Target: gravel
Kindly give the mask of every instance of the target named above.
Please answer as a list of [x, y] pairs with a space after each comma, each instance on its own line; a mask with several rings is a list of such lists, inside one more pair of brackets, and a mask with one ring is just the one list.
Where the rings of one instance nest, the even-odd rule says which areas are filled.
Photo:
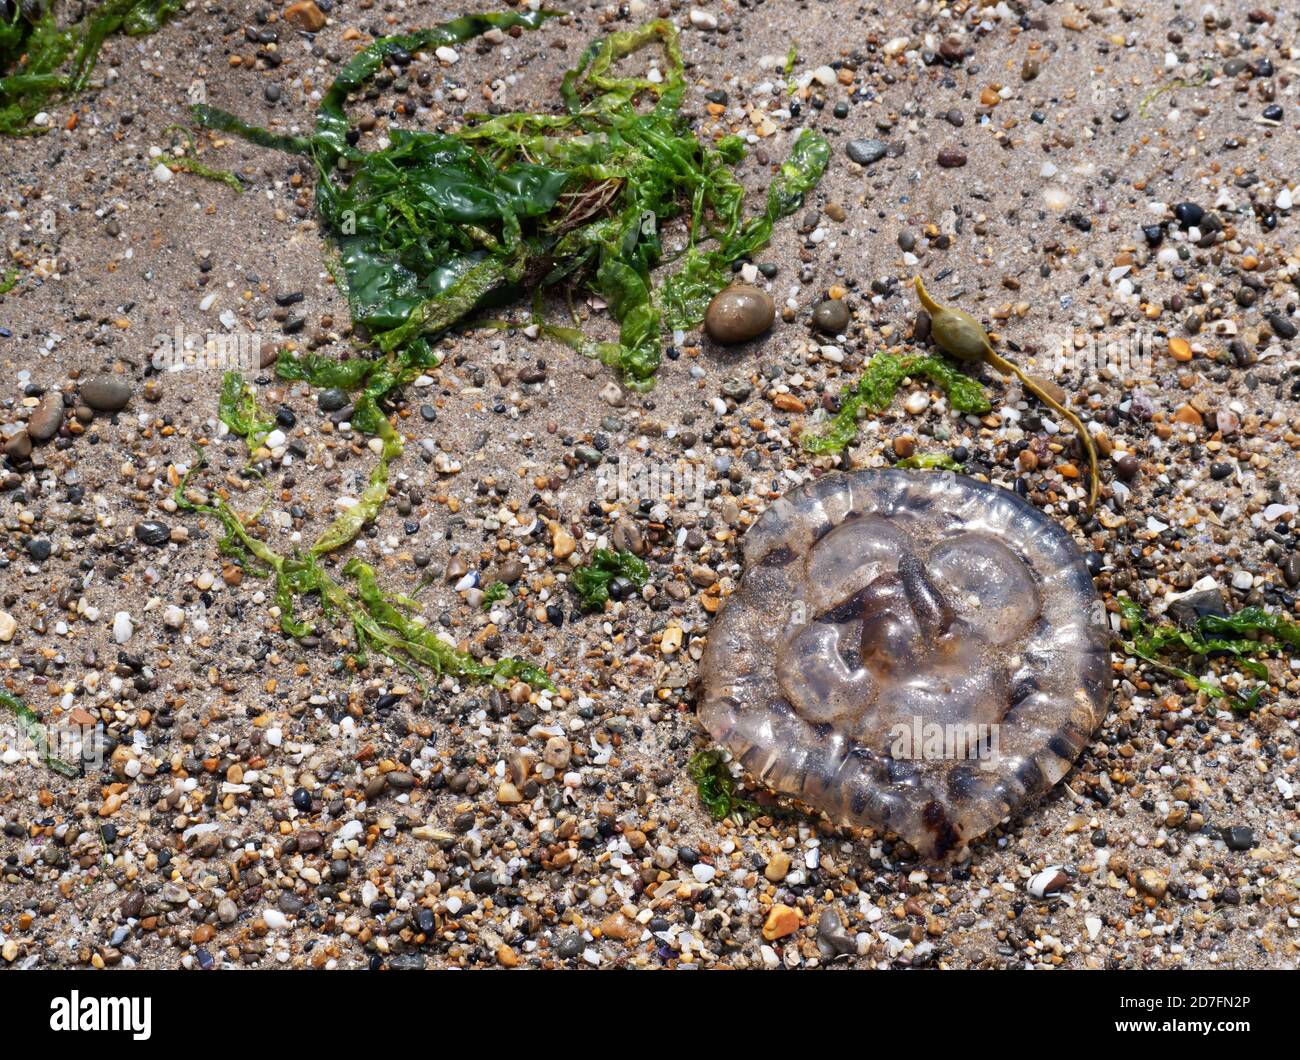
[[[696, 667], [712, 619], [740, 578], [742, 532], [772, 500], [811, 473], [891, 463], [899, 453], [960, 452], [967, 471], [1016, 490], [1071, 530], [1110, 605], [1123, 592], [1163, 615], [1177, 595], [1216, 589], [1228, 604], [1296, 613], [1300, 370], [1296, 358], [1294, 27], [1233, 0], [1205, 17], [1165, 2], [1088, 17], [1066, 5], [847, 13], [843, 5], [664, 5], [681, 26], [691, 76], [686, 108], [703, 134], [751, 138], [740, 175], [758, 203], [797, 128], [816, 125], [838, 145], [825, 181], [776, 233], [747, 278], [775, 303], [772, 330], [726, 351], [697, 330], [674, 335], [655, 390], [607, 401], [608, 372], [530, 329], [529, 301], [488, 312], [515, 329], [470, 328], [441, 342], [442, 364], [409, 387], [394, 419], [409, 444], [390, 472], [390, 501], [352, 547], [441, 634], [490, 659], [509, 654], [549, 668], [556, 693], [430, 681], [353, 654], [350, 631], [309, 608], [318, 628], [302, 642], [281, 635], [271, 584], [220, 551], [221, 526], [177, 509], [171, 495], [202, 445], [210, 466], [203, 478], [283, 553], [309, 542], [366, 483], [375, 454], [339, 417], [349, 406], [255, 365], [246, 372], [284, 437], [253, 469], [241, 441], [217, 434], [215, 371], [153, 372], [154, 336], [243, 334], [336, 358], [357, 353], [312, 213], [312, 165], [237, 141], [196, 137], [198, 158], [246, 179], [246, 195], [164, 164], [197, 77], [211, 102], [261, 123], [309, 127], [318, 89], [382, 17], [336, 4], [313, 36], [250, 3], [219, 17], [197, 9], [146, 43], [114, 37], [96, 69], [106, 87], [54, 112], [49, 135], [5, 144], [6, 245], [23, 278], [0, 302], [1, 466], [0, 655], [6, 690], [103, 751], [103, 764], [66, 779], [0, 733], [0, 955], [13, 967], [856, 967], [1033, 968], [1294, 967], [1297, 962], [1297, 670], [1275, 657], [1258, 710], [1241, 715], [1118, 653], [1112, 714], [1052, 794], [987, 837], [964, 865], [926, 866], [890, 837], [835, 829], [748, 786], [764, 814], [744, 822], [709, 818], [684, 768], [705, 740], [693, 716]], [[918, 272], [940, 301], [974, 312], [1029, 371], [1051, 375], [1050, 335], [1099, 348], [1139, 331], [1151, 337], [1150, 364], [1123, 374], [1072, 369], [1052, 375], [1096, 431], [1107, 484], [1096, 515], [1085, 514], [1076, 443], [1012, 382], [986, 373], [993, 412], [965, 418], [915, 383], [841, 455], [806, 455], [797, 435], [821, 422], [875, 351], [926, 340], [908, 281]], [[381, 98], [356, 106], [370, 150], [390, 126], [452, 124], [468, 110], [550, 107], [559, 78], [593, 34], [653, 17], [659, 5], [579, 6], [583, 19], [411, 61]], [[641, 543], [651, 582], [586, 615], [565, 582], [615, 535]], [[814, 331], [814, 311], [830, 298], [850, 312], [836, 336]], [[498, 573], [510, 574], [510, 597], [484, 609], [478, 601]], [[609, 334], [604, 308], [577, 300], [588, 331]], [[402, 25], [434, 22], [446, 4], [405, 7]], [[278, 30], [275, 60], [244, 28]], [[1208, 65], [1214, 79], [1149, 96]]]

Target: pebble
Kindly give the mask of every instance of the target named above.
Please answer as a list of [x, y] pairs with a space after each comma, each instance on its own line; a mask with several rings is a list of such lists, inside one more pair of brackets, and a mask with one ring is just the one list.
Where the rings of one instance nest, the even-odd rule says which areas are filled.
[[928, 393], [924, 391], [915, 391], [908, 396], [904, 402], [904, 410], [910, 415], [919, 415], [925, 411], [930, 405], [930, 398]]
[[17, 627], [17, 623], [13, 616], [7, 611], [0, 611], [0, 643], [7, 643], [12, 641], [15, 635]]
[[32, 439], [27, 430], [18, 430], [4, 444], [4, 454], [12, 461], [19, 463], [25, 462], [32, 452]]
[[784, 880], [791, 869], [792, 861], [788, 854], [783, 850], [778, 850], [768, 861], [764, 871], [765, 878], [774, 883], [778, 883]]
[[165, 546], [170, 541], [170, 528], [163, 522], [156, 520], [147, 520], [137, 524], [134, 529], [134, 534], [137, 540], [144, 544], [155, 547]]
[[338, 388], [328, 388], [320, 391], [317, 397], [317, 403], [320, 410], [327, 413], [334, 412], [344, 409], [349, 403], [349, 396], [346, 391]]
[[133, 391], [131, 384], [120, 376], [100, 373], [81, 385], [79, 394], [83, 403], [94, 410], [104, 412], [116, 412], [124, 408], [131, 398]]
[[748, 341], [767, 331], [775, 319], [775, 304], [770, 295], [758, 288], [744, 284], [735, 284], [721, 291], [712, 299], [706, 311], [704, 325], [709, 337], [719, 344], [734, 344]]
[[543, 752], [543, 760], [546, 765], [556, 770], [563, 770], [569, 765], [572, 749], [570, 741], [562, 736], [555, 736], [548, 739]]
[[967, 154], [959, 148], [952, 147], [942, 149], [938, 152], [937, 159], [939, 165], [944, 168], [955, 168], [964, 167], [967, 163]]
[[768, 941], [774, 941], [785, 937], [797, 931], [801, 925], [801, 918], [798, 911], [787, 905], [780, 903], [774, 903], [764, 923], [762, 931], [763, 937]]
[[326, 25], [326, 17], [314, 0], [298, 0], [284, 9], [281, 17], [291, 25], [299, 29], [313, 33], [318, 31]]
[[555, 559], [560, 560], [568, 559], [574, 552], [576, 548], [576, 540], [573, 535], [557, 523], [552, 533], [552, 554]]
[[1224, 828], [1222, 832], [1222, 837], [1229, 850], [1244, 851], [1252, 849], [1256, 844], [1253, 830], [1246, 826], [1237, 825]]
[[817, 926], [817, 942], [819, 950], [827, 957], [852, 954], [857, 951], [856, 941], [846, 933], [839, 913], [828, 906], [820, 915]]
[[1288, 341], [1296, 337], [1298, 330], [1297, 324], [1290, 318], [1280, 313], [1268, 313], [1265, 318], [1275, 335], [1284, 341]]
[[1069, 883], [1069, 877], [1062, 872], [1060, 866], [1051, 866], [1034, 875], [1028, 882], [1027, 889], [1029, 894], [1036, 899], [1045, 899], [1059, 894]]
[[1145, 894], [1158, 899], [1163, 898], [1167, 892], [1168, 882], [1166, 874], [1154, 868], [1144, 868], [1138, 872], [1135, 882], [1138, 890]]
[[129, 641], [134, 631], [134, 627], [130, 614], [124, 611], [115, 612], [112, 630], [114, 642], [122, 646]]
[[860, 165], [870, 165], [886, 157], [888, 150], [888, 145], [883, 141], [876, 139], [856, 139], [848, 142], [846, 146], [846, 153], [850, 160]]
[[851, 321], [851, 314], [848, 307], [842, 299], [825, 299], [817, 304], [813, 313], [813, 323], [820, 330], [829, 334], [836, 335], [845, 333]]
[[32, 413], [27, 422], [26, 432], [34, 442], [42, 442], [50, 439], [57, 433], [62, 424], [64, 416], [64, 405], [62, 395], [54, 390], [44, 395], [40, 403]]

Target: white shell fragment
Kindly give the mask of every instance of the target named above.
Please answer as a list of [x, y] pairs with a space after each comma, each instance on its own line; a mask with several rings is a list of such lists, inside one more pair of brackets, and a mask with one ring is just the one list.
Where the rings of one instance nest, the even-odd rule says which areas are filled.
[[708, 731], [762, 781], [818, 807], [838, 822], [899, 834], [928, 859], [956, 856], [973, 840], [1060, 780], [1106, 714], [1110, 688], [1108, 625], [1083, 557], [1062, 527], [1010, 492], [952, 473], [892, 470], [828, 475], [799, 487], [768, 508], [744, 538], [745, 575], [710, 632], [702, 666], [701, 720]]

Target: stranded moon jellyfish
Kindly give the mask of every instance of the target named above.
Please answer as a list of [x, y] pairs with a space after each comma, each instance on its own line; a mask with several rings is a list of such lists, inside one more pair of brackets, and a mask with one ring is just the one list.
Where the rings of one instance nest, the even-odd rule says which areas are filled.
[[829, 475], [796, 488], [769, 508], [743, 538], [745, 575], [711, 630], [702, 664], [701, 720], [708, 731], [757, 778], [826, 812], [836, 822], [898, 833], [927, 858], [956, 857], [973, 840], [1061, 780], [1106, 713], [1109, 696], [1109, 634], [1104, 612], [1082, 556], [1066, 530], [1009, 491], [949, 473], [885, 470]]

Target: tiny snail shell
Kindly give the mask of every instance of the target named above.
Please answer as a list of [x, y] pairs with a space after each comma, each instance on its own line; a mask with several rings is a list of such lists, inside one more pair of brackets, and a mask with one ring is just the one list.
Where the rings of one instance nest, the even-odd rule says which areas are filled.
[[900, 834], [925, 858], [940, 860], [963, 855], [969, 843], [1051, 787], [1064, 776], [1105, 715], [1110, 696], [1109, 626], [1083, 558], [1070, 536], [1055, 522], [1009, 491], [951, 473], [891, 469], [827, 475], [798, 487], [769, 507], [744, 537], [745, 574], [711, 629], [702, 662], [701, 722], [758, 779], [823, 811], [837, 822]]

